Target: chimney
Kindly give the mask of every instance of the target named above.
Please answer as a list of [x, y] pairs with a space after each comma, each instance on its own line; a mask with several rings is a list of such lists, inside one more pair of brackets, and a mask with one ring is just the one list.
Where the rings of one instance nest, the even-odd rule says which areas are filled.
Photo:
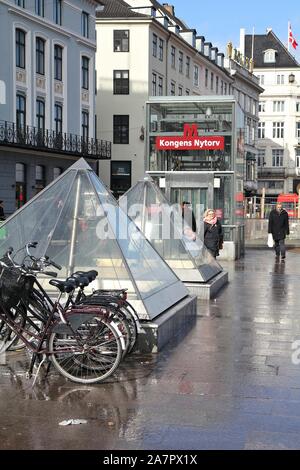
[[163, 3], [163, 6], [168, 12], [171, 16], [175, 16], [175, 10], [174, 6], [167, 3]]
[[205, 37], [203, 36], [197, 36], [196, 39], [196, 47], [199, 52], [203, 54], [204, 54], [204, 49]]

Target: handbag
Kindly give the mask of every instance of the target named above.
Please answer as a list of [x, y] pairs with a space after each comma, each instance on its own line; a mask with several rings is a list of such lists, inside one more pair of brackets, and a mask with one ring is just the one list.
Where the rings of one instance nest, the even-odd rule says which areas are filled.
[[274, 244], [273, 235], [270, 233], [269, 232], [268, 237], [267, 244], [269, 248], [273, 248]]

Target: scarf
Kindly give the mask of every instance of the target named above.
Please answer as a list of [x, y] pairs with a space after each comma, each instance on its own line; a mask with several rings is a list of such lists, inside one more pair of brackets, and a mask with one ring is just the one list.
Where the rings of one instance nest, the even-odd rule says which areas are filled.
[[210, 220], [206, 217], [205, 219], [204, 217], [204, 222], [205, 222], [211, 225], [216, 225], [217, 223], [217, 219], [218, 221], [217, 217], [214, 217], [214, 218]]

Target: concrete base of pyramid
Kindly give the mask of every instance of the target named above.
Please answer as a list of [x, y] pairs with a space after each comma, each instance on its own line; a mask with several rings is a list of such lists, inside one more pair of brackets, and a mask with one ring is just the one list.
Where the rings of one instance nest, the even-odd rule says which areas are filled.
[[228, 284], [228, 272], [223, 271], [207, 283], [184, 283], [189, 290], [191, 294], [197, 296], [198, 299], [204, 300], [208, 300], [215, 297], [224, 286]]
[[146, 353], [157, 353], [162, 350], [164, 346], [174, 339], [179, 340], [185, 336], [193, 327], [196, 321], [197, 313], [197, 298], [194, 296], [189, 296], [179, 302], [174, 306], [163, 313], [153, 321], [142, 321], [142, 327], [146, 333], [138, 335], [138, 341], [136, 349], [137, 352]]

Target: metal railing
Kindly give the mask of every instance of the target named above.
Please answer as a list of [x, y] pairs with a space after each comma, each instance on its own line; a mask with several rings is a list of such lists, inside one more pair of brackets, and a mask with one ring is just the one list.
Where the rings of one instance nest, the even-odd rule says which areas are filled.
[[111, 142], [89, 138], [85, 139], [81, 136], [68, 133], [57, 133], [51, 130], [42, 130], [35, 127], [29, 126], [18, 128], [15, 123], [0, 120], [0, 145], [11, 145], [19, 147], [29, 148], [39, 150], [49, 150], [56, 153], [68, 154], [100, 160], [107, 160], [111, 159]]

